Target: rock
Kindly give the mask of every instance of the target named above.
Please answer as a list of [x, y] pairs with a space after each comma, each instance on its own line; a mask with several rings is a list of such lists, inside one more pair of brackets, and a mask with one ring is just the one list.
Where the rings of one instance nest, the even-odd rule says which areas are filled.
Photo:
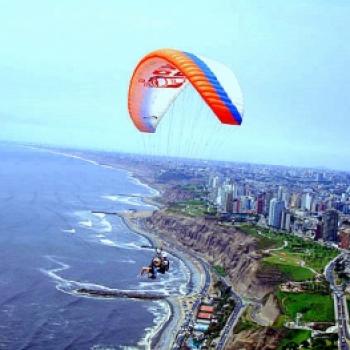
[[218, 225], [216, 221], [212, 220], [208, 221], [201, 217], [195, 218], [182, 216], [167, 212], [162, 209], [153, 213], [153, 215], [145, 219], [145, 227], [175, 240], [179, 243], [197, 252], [204, 254], [208, 260], [225, 268], [231, 281], [238, 293], [246, 297], [251, 297], [261, 299], [274, 290], [275, 286], [283, 280], [283, 276], [275, 271], [270, 269], [263, 269], [261, 266], [261, 259], [263, 256], [258, 248], [258, 244], [257, 239], [240, 231], [232, 226], [226, 226]]
[[251, 330], [243, 331], [236, 335], [234, 335], [234, 338], [226, 348], [228, 350], [272, 350], [277, 349], [280, 342], [284, 335], [285, 331], [280, 329], [269, 328], [261, 328], [257, 330]]
[[280, 310], [278, 305], [278, 301], [273, 293], [270, 293], [266, 301], [260, 311], [260, 317], [261, 317], [267, 320], [270, 326], [274, 323], [280, 314]]
[[108, 290], [96, 289], [84, 288], [80, 288], [75, 291], [75, 293], [80, 294], [96, 297], [107, 298], [129, 298], [147, 300], [158, 300], [166, 298], [166, 295], [160, 293], [154, 292], [150, 292], [125, 290]]

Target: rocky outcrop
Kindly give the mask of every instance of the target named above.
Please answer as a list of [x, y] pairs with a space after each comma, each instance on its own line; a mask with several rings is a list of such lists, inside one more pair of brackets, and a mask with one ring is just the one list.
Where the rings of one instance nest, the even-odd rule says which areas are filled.
[[163, 189], [162, 194], [162, 198], [161, 196], [163, 202], [168, 203], [174, 202], [191, 200], [195, 198], [195, 196], [193, 192], [188, 191], [184, 190], [181, 186], [177, 185], [172, 185], [174, 186], [167, 186], [167, 187]]
[[230, 343], [226, 348], [228, 350], [273, 350], [277, 348], [281, 340], [284, 336], [284, 331], [280, 329], [266, 328], [261, 328], [257, 330], [251, 330], [243, 331], [235, 335], [233, 339]]
[[274, 323], [280, 314], [280, 311], [277, 299], [273, 293], [270, 293], [266, 301], [263, 305], [260, 310], [259, 317], [260, 317], [266, 320], [270, 326]]
[[151, 217], [145, 219], [145, 225], [147, 229], [154, 231], [175, 240], [179, 243], [197, 252], [204, 254], [208, 260], [214, 264], [223, 266], [227, 272], [232, 283], [237, 291], [244, 296], [254, 298], [261, 299], [274, 290], [275, 285], [279, 283], [282, 277], [274, 271], [266, 270], [261, 268], [261, 259], [263, 256], [258, 247], [257, 239], [242, 232], [232, 226], [219, 225], [216, 220], [207, 220], [202, 217], [194, 218], [177, 215], [163, 210], [155, 212]]
[[81, 288], [74, 291], [75, 294], [80, 294], [94, 297], [107, 298], [128, 298], [146, 300], [156, 300], [165, 299], [168, 295], [151, 291], [146, 291], [148, 292], [143, 291], [133, 290], [125, 290], [111, 289], [107, 290], [97, 289], [85, 288]]

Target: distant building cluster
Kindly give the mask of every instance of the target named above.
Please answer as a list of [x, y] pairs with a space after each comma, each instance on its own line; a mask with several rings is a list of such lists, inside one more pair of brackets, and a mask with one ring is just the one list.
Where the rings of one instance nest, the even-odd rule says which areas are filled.
[[311, 237], [315, 239], [339, 244], [341, 248], [350, 249], [350, 174], [338, 172], [320, 172], [313, 170], [306, 170], [290, 168], [245, 165], [232, 170], [217, 171], [210, 173], [208, 185], [208, 201], [219, 213], [235, 220], [255, 220], [259, 225]]

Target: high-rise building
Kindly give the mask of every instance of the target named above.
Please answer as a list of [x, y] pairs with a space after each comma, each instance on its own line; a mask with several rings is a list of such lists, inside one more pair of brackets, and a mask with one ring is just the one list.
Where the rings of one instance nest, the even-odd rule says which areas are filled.
[[270, 203], [270, 202], [273, 197], [273, 193], [272, 191], [268, 191], [267, 193], [266, 191], [265, 198], [264, 215], [269, 215]]
[[264, 213], [265, 199], [265, 193], [261, 194], [259, 194], [256, 201], [256, 210], [257, 214], [262, 214]]
[[285, 206], [288, 207], [289, 207], [290, 199], [290, 193], [288, 191], [284, 191], [282, 194], [282, 201], [284, 201], [285, 202]]
[[240, 200], [236, 198], [237, 199], [233, 199], [233, 213], [240, 213], [241, 209], [240, 211]]
[[283, 196], [283, 187], [281, 186], [278, 187], [277, 200], [281, 201]]
[[347, 194], [346, 193], [342, 193], [341, 198], [341, 202], [344, 203], [347, 201]]
[[211, 175], [209, 178], [209, 188], [210, 192], [208, 198], [212, 203], [216, 203], [217, 202], [218, 194], [219, 196], [220, 179], [219, 177], [215, 175]]
[[280, 228], [287, 231], [290, 231], [291, 225], [291, 214], [289, 210], [285, 208], [283, 208], [282, 211], [281, 225]]
[[322, 217], [320, 217], [322, 216], [318, 217], [318, 220], [316, 226], [314, 239], [317, 240], [321, 239], [322, 238], [323, 228]]
[[348, 215], [349, 213], [350, 215], [350, 204], [349, 202], [344, 205], [343, 213]]
[[228, 213], [232, 213], [233, 211], [233, 192], [231, 191], [226, 193], [225, 204], [225, 211]]
[[246, 212], [252, 210], [254, 207], [254, 198], [249, 196], [242, 196], [240, 197], [241, 207], [241, 212]]
[[293, 217], [291, 213], [289, 212], [290, 211], [286, 212], [285, 224], [284, 229], [289, 232], [291, 232], [291, 228], [292, 222]]
[[301, 203], [301, 207], [303, 210], [307, 210], [309, 211], [311, 210], [312, 202], [312, 195], [308, 192], [302, 195]]
[[269, 215], [268, 222], [269, 226], [271, 226], [275, 228], [281, 228], [282, 218], [282, 212], [285, 207], [285, 205], [284, 201], [279, 200], [275, 198], [273, 198], [270, 202], [269, 211]]
[[312, 202], [311, 208], [311, 212], [316, 213], [318, 213], [320, 210], [320, 201], [318, 199], [314, 199]]
[[237, 183], [233, 183], [232, 187], [233, 189], [233, 198], [238, 198], [239, 188], [239, 187]]
[[322, 217], [323, 225], [322, 232], [322, 236], [324, 241], [337, 242], [338, 240], [338, 226], [339, 216], [338, 211], [333, 209], [330, 209], [325, 211]]
[[209, 187], [212, 188], [217, 188], [220, 184], [220, 180], [219, 176], [215, 175], [211, 175], [209, 178]]
[[323, 181], [324, 179], [324, 174], [322, 173], [317, 173], [316, 176], [316, 181]]
[[290, 207], [295, 209], [300, 208], [301, 202], [300, 197], [298, 193], [293, 193], [290, 200]]

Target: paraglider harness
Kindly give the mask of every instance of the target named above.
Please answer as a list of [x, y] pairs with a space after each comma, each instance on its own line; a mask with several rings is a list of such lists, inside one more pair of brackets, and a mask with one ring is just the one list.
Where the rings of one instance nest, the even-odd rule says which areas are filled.
[[148, 267], [148, 277], [152, 279], [156, 279], [157, 275], [157, 273], [165, 274], [165, 272], [169, 271], [169, 261], [167, 257], [163, 252], [162, 249], [156, 249], [156, 253], [154, 257], [153, 257], [149, 266]]

